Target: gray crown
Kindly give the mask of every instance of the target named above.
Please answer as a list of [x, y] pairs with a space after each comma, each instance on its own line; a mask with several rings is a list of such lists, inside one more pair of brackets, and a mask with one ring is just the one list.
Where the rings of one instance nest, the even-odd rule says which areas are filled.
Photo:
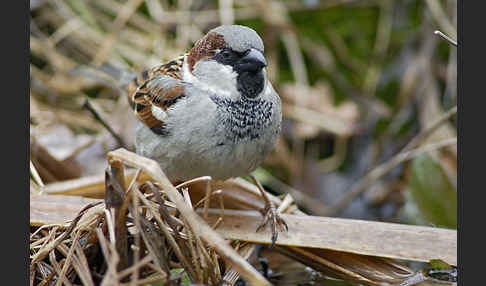
[[264, 51], [264, 47], [263, 42], [259, 35], [252, 29], [248, 27], [240, 25], [222, 25], [211, 30], [207, 33], [215, 32], [224, 36], [225, 42], [234, 50], [239, 52], [243, 52], [251, 48], [257, 49], [263, 53]]

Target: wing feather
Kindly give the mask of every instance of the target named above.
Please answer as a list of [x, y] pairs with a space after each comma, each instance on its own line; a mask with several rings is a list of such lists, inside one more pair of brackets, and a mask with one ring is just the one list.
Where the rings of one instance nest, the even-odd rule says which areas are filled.
[[129, 83], [128, 90], [129, 102], [133, 109], [135, 114], [139, 119], [156, 133], [161, 135], [166, 134], [165, 123], [161, 120], [161, 116], [156, 116], [153, 111], [155, 106], [164, 112], [179, 100], [184, 97], [184, 89], [182, 83], [182, 67], [185, 56], [182, 56], [167, 63], [142, 72]]

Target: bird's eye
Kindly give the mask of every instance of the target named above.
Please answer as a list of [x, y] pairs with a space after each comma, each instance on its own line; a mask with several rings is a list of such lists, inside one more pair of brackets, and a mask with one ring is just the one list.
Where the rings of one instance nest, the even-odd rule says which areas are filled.
[[231, 51], [227, 50], [223, 50], [225, 51], [222, 51], [222, 56], [225, 58], [229, 58], [231, 55]]

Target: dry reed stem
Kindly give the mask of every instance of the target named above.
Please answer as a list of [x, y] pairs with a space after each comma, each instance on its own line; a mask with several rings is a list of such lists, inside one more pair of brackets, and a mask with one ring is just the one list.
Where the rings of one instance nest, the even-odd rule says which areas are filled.
[[[133, 205], [129, 208], [131, 213], [134, 218], [136, 217], [135, 225], [137, 229], [137, 234], [141, 235], [144, 242], [157, 267], [159, 272], [164, 273], [168, 276], [169, 269], [167, 263], [167, 254], [165, 244], [160, 238], [158, 234], [160, 233], [153, 225], [145, 216], [145, 212], [143, 216], [138, 213], [140, 209], [144, 210], [144, 208], [138, 208]], [[139, 200], [143, 202], [144, 206], [149, 210], [150, 214], [155, 215], [156, 213], [150, 203], [145, 199], [143, 195], [138, 188], [134, 188], [131, 192], [131, 197], [138, 197], [134, 200]]]
[[99, 243], [108, 268], [101, 283], [102, 286], [115, 285], [119, 285], [119, 280], [117, 270], [117, 266], [119, 259], [118, 255], [115, 248], [114, 244], [108, 242], [100, 228], [96, 228], [95, 231], [98, 238]]
[[75, 246], [79, 238], [79, 232], [76, 232], [73, 239], [72, 244], [67, 255], [65, 262], [60, 273], [59, 274], [58, 279], [55, 285], [55, 286], [59, 286], [63, 283], [66, 283], [66, 278], [65, 276], [68, 269], [71, 264], [71, 260], [74, 254]]
[[439, 36], [450, 43], [451, 44], [456, 47], [458, 46], [457, 41], [454, 40], [440, 31], [439, 30], [435, 30], [437, 31], [434, 31], [434, 34]]
[[[187, 239], [187, 243], [189, 246], [190, 255], [193, 265], [195, 265], [195, 271], [197, 276], [193, 277], [199, 279], [197, 280], [202, 281], [204, 280], [202, 271], [200, 263], [198, 261], [198, 257], [200, 257], [197, 252], [198, 249], [194, 246], [194, 236], [190, 229], [186, 228], [184, 230], [184, 234], [186, 235]], [[184, 222], [184, 226], [186, 224], [185, 220]]]
[[206, 181], [206, 192], [204, 200], [204, 208], [203, 217], [206, 218], [207, 218], [207, 211], [209, 207], [211, 196], [212, 191], [211, 189], [210, 180]]
[[[94, 281], [92, 279], [88, 262], [84, 252], [80, 245], [78, 240], [75, 244], [75, 249], [76, 255], [79, 261], [79, 262], [74, 265], [74, 269], [75, 269], [83, 284], [89, 286], [94, 285]], [[76, 264], [80, 266], [76, 267]]]
[[[59, 276], [60, 272], [61, 273], [66, 261], [66, 259], [62, 259], [58, 264], [56, 260], [55, 254], [54, 252], [50, 252], [49, 255], [49, 260], [50, 264], [53, 268], [54, 272]], [[65, 280], [65, 278], [60, 278], [66, 281], [65, 285], [70, 286], [72, 285], [69, 280]], [[62, 264], [62, 266], [59, 265]]]
[[149, 253], [149, 255], [147, 255], [143, 258], [129, 267], [128, 267], [124, 269], [118, 273], [119, 278], [122, 279], [127, 276], [129, 275], [133, 275], [136, 271], [146, 265], [152, 261], [152, 257]]
[[188, 188], [182, 188], [182, 191], [183, 197], [187, 205], [192, 209], [193, 209], [192, 203], [188, 190]]
[[116, 242], [115, 229], [114, 224], [115, 226], [114, 219], [115, 216], [113, 215], [112, 208], [108, 208], [104, 210], [105, 216], [105, 223], [106, 221], [109, 237], [109, 239], [110, 243], [115, 244]]
[[[142, 202], [147, 206], [149, 211], [156, 221], [159, 227], [164, 234], [170, 245], [174, 250], [176, 257], [181, 261], [185, 268], [191, 278], [195, 278], [196, 277], [195, 273], [192, 269], [191, 265], [187, 259], [187, 255], [182, 253], [183, 252], [163, 222], [159, 214], [154, 210], [153, 210], [148, 201], [140, 192], [136, 192]], [[175, 228], [173, 228], [173, 231], [176, 232]]]
[[[136, 185], [136, 177], [140, 173], [140, 169], [138, 169], [136, 174], [130, 185], [127, 190], [129, 191], [134, 210], [133, 214], [133, 218], [135, 222], [140, 221], [140, 214], [138, 210], [140, 206], [138, 192], [135, 196], [133, 189], [138, 189], [138, 185]], [[140, 232], [136, 232], [134, 236], [135, 236], [135, 247], [132, 247], [133, 255], [134, 259], [133, 264], [136, 265], [140, 262], [140, 251], [141, 243]], [[131, 277], [131, 281], [135, 284], [137, 284], [139, 277], [139, 268], [135, 268], [132, 273]]]

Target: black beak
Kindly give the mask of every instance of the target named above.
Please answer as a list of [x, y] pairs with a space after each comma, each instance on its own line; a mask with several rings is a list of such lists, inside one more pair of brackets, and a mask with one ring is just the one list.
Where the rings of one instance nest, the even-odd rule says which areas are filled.
[[267, 63], [262, 53], [259, 51], [255, 49], [250, 49], [250, 51], [242, 58], [241, 59], [238, 64], [238, 69], [242, 71], [253, 72], [257, 72], [261, 70], [263, 68], [267, 66]]

